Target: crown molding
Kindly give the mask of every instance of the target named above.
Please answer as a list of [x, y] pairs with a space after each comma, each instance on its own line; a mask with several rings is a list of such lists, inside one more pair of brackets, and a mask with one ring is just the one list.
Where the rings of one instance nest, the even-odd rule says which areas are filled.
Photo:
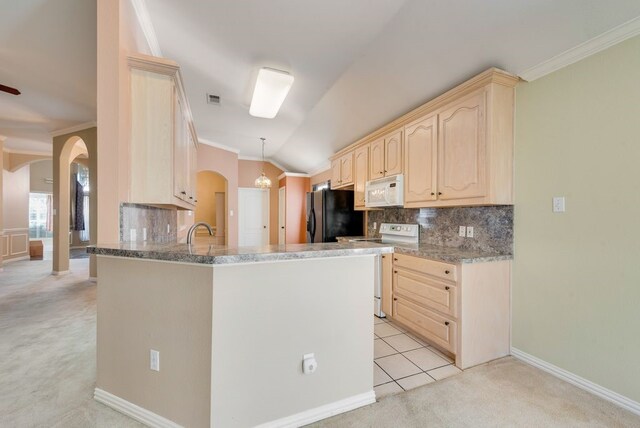
[[150, 50], [153, 56], [162, 56], [162, 54], [155, 30], [148, 11], [145, 0], [133, 0], [131, 1], [139, 24], [141, 28]]
[[91, 121], [70, 127], [62, 129], [52, 131], [50, 134], [51, 137], [58, 137], [58, 136], [80, 131], [97, 126], [97, 124], [95, 121]]
[[7, 148], [3, 148], [2, 151], [9, 154], [15, 154], [28, 155], [37, 156], [48, 157], [52, 157], [52, 152], [42, 152], [26, 150], [15, 149]]
[[230, 152], [237, 154], [241, 153], [240, 152], [239, 150], [225, 145], [208, 140], [199, 137], [198, 142], [205, 145], [213, 147]]
[[278, 179], [281, 179], [285, 177], [295, 177], [310, 178], [310, 175], [305, 173], [285, 172], [283, 172], [279, 177], [278, 175]]
[[518, 74], [520, 78], [530, 82], [581, 60], [637, 35], [640, 34], [640, 17], [636, 17], [604, 33], [563, 52], [545, 61]]

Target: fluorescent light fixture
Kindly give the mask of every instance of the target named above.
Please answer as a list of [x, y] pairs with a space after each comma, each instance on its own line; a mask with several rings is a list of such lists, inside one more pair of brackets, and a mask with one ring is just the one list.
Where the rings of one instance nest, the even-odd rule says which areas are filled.
[[249, 111], [252, 116], [271, 119], [276, 116], [294, 81], [294, 77], [286, 72], [270, 68], [262, 67], [259, 71]]

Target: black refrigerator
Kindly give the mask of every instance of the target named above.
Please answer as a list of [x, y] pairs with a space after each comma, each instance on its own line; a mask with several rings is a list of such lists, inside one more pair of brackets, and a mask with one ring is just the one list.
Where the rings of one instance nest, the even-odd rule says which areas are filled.
[[363, 236], [363, 216], [362, 212], [354, 210], [354, 195], [353, 191], [324, 189], [318, 191], [307, 193], [307, 243], [332, 242], [336, 242], [336, 238], [340, 236]]

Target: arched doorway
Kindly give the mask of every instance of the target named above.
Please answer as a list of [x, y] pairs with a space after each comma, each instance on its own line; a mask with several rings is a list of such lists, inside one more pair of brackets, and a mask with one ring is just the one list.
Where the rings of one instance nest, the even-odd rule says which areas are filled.
[[[54, 179], [53, 202], [53, 263], [52, 274], [57, 275], [68, 273], [69, 269], [70, 247], [83, 247], [96, 242], [97, 205], [96, 196], [96, 127], [70, 134], [54, 137], [53, 170]], [[91, 259], [90, 276], [96, 277], [95, 260]], [[76, 252], [83, 253], [81, 248]]]
[[[213, 227], [215, 234], [215, 243], [219, 245], [227, 245], [228, 239], [228, 182], [226, 178], [217, 172], [211, 171], [201, 171], [197, 173], [197, 192], [198, 202], [196, 206], [194, 220], [196, 222], [203, 221], [208, 223]], [[197, 235], [207, 233], [203, 228], [196, 232]]]

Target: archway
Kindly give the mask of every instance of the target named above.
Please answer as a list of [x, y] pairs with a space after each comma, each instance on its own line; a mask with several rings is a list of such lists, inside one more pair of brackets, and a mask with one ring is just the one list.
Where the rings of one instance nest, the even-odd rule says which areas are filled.
[[[85, 130], [54, 137], [53, 169], [54, 181], [53, 206], [53, 265], [52, 274], [57, 275], [67, 273], [69, 269], [69, 253], [71, 244], [75, 236], [77, 243], [81, 232], [91, 245], [96, 241], [97, 222], [96, 173], [96, 127]], [[95, 261], [92, 257], [90, 264], [90, 277], [95, 278], [96, 274]], [[82, 215], [87, 207], [90, 214], [90, 220]], [[79, 186], [78, 174], [83, 174], [85, 178]], [[77, 175], [71, 180], [72, 168]], [[80, 229], [75, 232], [70, 234], [70, 229]], [[73, 199], [71, 194], [72, 184], [74, 188]], [[72, 218], [72, 206], [76, 212]], [[85, 222], [89, 223], [88, 228], [83, 227]], [[88, 172], [88, 180], [85, 179]], [[74, 223], [72, 228], [71, 219]], [[88, 194], [88, 198], [83, 197]]]
[[[203, 221], [208, 223], [213, 227], [215, 234], [214, 243], [221, 245], [227, 245], [229, 236], [228, 231], [228, 218], [229, 214], [228, 203], [228, 181], [224, 176], [214, 171], [201, 171], [197, 173], [197, 192], [198, 202], [196, 206], [194, 217], [195, 222]], [[203, 229], [196, 232], [197, 236], [207, 232]]]

